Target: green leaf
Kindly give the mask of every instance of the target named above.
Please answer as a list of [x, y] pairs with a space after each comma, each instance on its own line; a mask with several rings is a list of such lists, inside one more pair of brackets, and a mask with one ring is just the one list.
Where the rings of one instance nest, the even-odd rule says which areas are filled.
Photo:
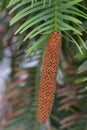
[[26, 57], [33, 51], [35, 50], [33, 49], [37, 49], [35, 48], [40, 47], [41, 43], [49, 37], [46, 35], [42, 35], [39, 40], [34, 44], [36, 45], [34, 45], [30, 48], [27, 50], [27, 54], [24, 56]]
[[87, 60], [83, 62], [78, 69], [78, 73], [80, 73], [86, 71], [87, 71]]

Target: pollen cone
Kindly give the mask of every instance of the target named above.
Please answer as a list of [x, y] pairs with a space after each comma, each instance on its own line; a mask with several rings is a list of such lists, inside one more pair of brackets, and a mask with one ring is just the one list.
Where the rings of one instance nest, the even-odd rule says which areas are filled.
[[39, 101], [38, 102], [38, 119], [40, 123], [44, 123], [48, 120], [50, 112], [51, 112], [54, 100], [54, 96], [56, 85], [56, 77], [57, 75], [59, 62], [61, 50], [62, 38], [62, 37], [61, 33], [60, 33], [55, 32], [51, 34], [49, 39], [46, 51], [46, 55], [45, 55], [43, 67], [42, 76], [40, 83]]

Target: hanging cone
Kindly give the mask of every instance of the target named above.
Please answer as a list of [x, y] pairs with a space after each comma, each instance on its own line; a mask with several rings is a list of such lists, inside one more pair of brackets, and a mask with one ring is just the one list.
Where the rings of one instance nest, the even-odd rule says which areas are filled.
[[53, 32], [55, 33], [52, 33], [49, 39], [47, 47], [46, 54], [44, 60], [43, 71], [41, 80], [40, 85], [39, 101], [38, 104], [38, 119], [40, 123], [45, 123], [49, 117], [50, 112], [51, 112], [54, 100], [54, 96], [56, 85], [56, 77], [57, 75], [59, 62], [61, 50], [62, 41], [62, 37], [61, 33]]

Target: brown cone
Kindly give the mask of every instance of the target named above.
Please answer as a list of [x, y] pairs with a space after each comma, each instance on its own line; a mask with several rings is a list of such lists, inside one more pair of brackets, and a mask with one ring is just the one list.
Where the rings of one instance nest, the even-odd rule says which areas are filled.
[[52, 33], [49, 39], [47, 47], [46, 54], [44, 60], [43, 70], [42, 77], [40, 83], [40, 91], [39, 95], [38, 110], [38, 119], [40, 123], [45, 123], [49, 117], [50, 112], [51, 112], [54, 100], [54, 96], [56, 85], [56, 77], [57, 75], [59, 62], [61, 50], [62, 40], [62, 35], [59, 33], [56, 32]]

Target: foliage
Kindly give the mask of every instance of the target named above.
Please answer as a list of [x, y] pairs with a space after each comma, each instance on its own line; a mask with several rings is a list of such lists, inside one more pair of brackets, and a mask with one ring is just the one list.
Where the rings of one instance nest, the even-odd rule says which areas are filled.
[[[79, 39], [82, 45], [83, 44], [85, 49], [86, 47], [83, 40], [81, 36], [82, 36], [82, 32], [79, 30], [84, 29], [81, 25], [82, 25], [82, 19], [86, 19], [87, 21], [87, 15], [84, 10], [83, 12], [82, 9], [87, 10], [85, 6], [82, 6], [82, 4], [83, 0], [71, 1], [67, 0], [62, 0], [56, 1], [58, 0], [50, 1], [51, 0], [43, 1], [38, 1], [24, 0], [25, 1], [17, 0], [19, 1], [14, 0], [14, 2], [11, 0], [9, 3], [9, 7], [12, 6], [13, 6], [12, 11], [11, 9], [10, 14], [14, 12], [14, 13], [18, 11], [18, 12], [13, 18], [10, 23], [10, 25], [14, 25], [13, 24], [18, 22], [24, 18], [27, 19], [26, 21], [22, 22], [21, 26], [16, 30], [15, 34], [19, 33], [21, 34], [26, 32], [25, 36], [24, 41], [28, 38], [35, 38], [39, 35], [40, 35], [38, 39], [37, 40], [36, 44], [27, 51], [27, 55], [29, 55], [35, 48], [35, 51], [39, 48], [46, 38], [46, 42], [47, 40], [47, 35], [51, 33], [52, 32], [57, 31], [62, 32], [62, 33], [66, 39], [67, 38], [76, 45], [81, 53], [83, 53], [77, 41], [71, 36], [73, 35]], [[21, 11], [21, 8], [25, 8], [23, 9]]]

